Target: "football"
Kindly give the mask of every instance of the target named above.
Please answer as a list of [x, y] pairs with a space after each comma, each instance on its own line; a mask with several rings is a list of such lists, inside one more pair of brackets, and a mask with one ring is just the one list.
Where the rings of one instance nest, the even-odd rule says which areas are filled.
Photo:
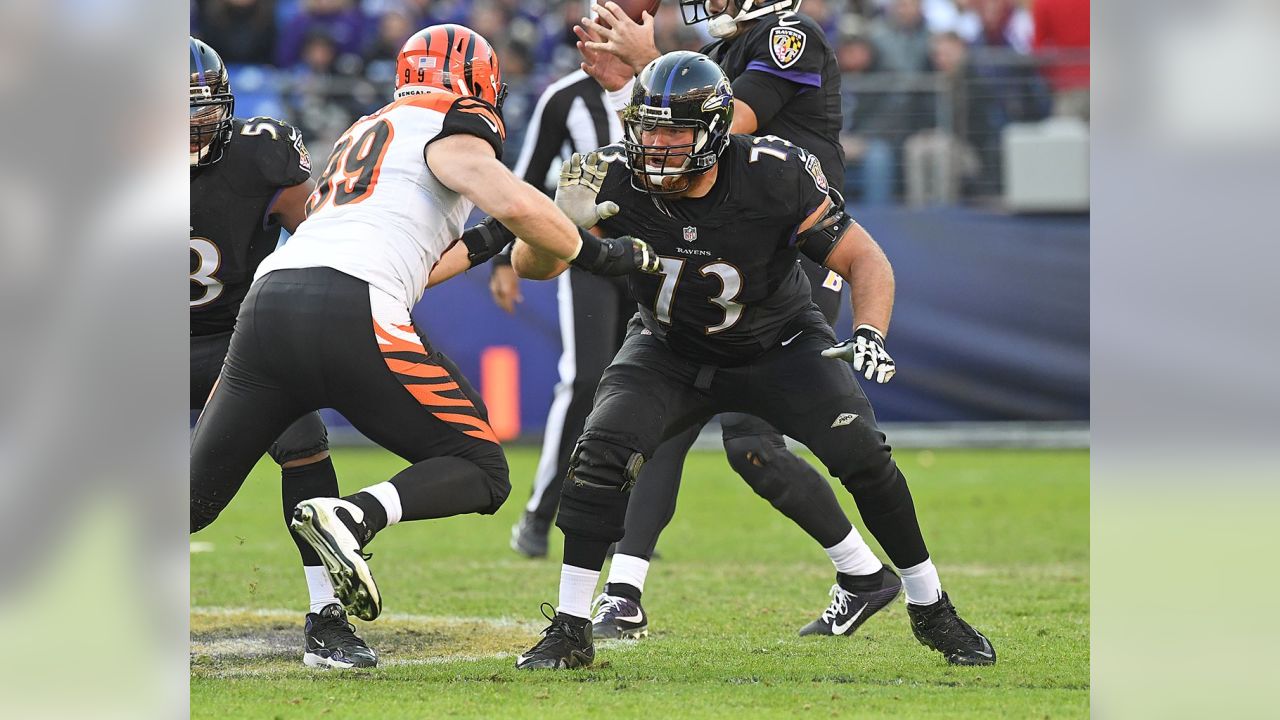
[[[635, 22], [640, 23], [643, 13], [647, 12], [652, 16], [656, 15], [661, 0], [613, 0], [616, 4], [622, 8], [623, 12]], [[599, 4], [603, 4], [604, 0], [600, 0]]]

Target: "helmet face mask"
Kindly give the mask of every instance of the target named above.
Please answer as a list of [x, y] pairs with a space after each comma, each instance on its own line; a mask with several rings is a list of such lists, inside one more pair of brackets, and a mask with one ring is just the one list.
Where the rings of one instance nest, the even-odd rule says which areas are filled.
[[477, 33], [461, 25], [446, 24], [427, 27], [412, 36], [405, 42], [397, 56], [396, 85], [395, 98], [439, 90], [466, 96], [478, 97], [500, 110], [507, 94], [507, 85], [502, 82], [498, 57], [487, 41]]
[[234, 109], [234, 96], [231, 91], [227, 70], [220, 57], [211, 47], [199, 40], [190, 38], [191, 59], [190, 64], [190, 113], [189, 118], [190, 140], [189, 150], [191, 167], [212, 165], [222, 158], [227, 143], [231, 141]]
[[686, 191], [695, 177], [711, 169], [728, 143], [733, 107], [732, 89], [723, 71], [708, 58], [697, 53], [680, 51], [661, 56], [645, 68], [637, 79], [630, 104], [623, 111], [624, 138], [622, 142], [628, 167], [632, 171], [632, 186], [649, 194], [668, 195]]
[[709, 19], [708, 31], [715, 38], [729, 38], [737, 34], [739, 23], [755, 19], [771, 13], [780, 13], [798, 10], [802, 0], [722, 0], [723, 6], [718, 10], [712, 8], [712, 0], [679, 0], [679, 5], [685, 25], [693, 25]]

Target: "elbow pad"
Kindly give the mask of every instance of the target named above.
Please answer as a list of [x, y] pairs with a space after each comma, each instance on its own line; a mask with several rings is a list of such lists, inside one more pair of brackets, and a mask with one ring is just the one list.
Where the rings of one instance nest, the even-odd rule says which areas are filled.
[[483, 221], [468, 229], [462, 234], [461, 239], [468, 251], [468, 259], [472, 268], [501, 253], [511, 243], [515, 240], [516, 235], [495, 219], [487, 216]]
[[798, 234], [796, 243], [802, 253], [820, 265], [824, 265], [831, 252], [845, 233], [856, 222], [846, 213], [844, 199], [834, 188], [828, 192], [832, 201], [825, 215], [812, 227]]

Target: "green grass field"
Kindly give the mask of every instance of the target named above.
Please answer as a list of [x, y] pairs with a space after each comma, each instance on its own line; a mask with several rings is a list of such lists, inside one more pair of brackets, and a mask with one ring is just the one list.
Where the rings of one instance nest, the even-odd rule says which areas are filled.
[[[515, 490], [496, 517], [471, 516], [395, 526], [369, 547], [384, 600], [384, 617], [357, 628], [380, 653], [381, 667], [370, 671], [315, 671], [301, 665], [301, 626], [307, 598], [297, 555], [281, 519], [277, 469], [262, 463], [215, 525], [194, 537], [191, 561], [191, 701], [193, 718], [493, 718], [894, 717], [1086, 717], [1089, 705], [1089, 515], [1088, 452], [1010, 451], [910, 451], [899, 454], [942, 580], [963, 616], [987, 634], [998, 650], [999, 664], [986, 668], [954, 668], [913, 640], [901, 601], [884, 610], [851, 638], [798, 638], [796, 631], [826, 607], [833, 569], [821, 549], [746, 487], [717, 452], [694, 452], [687, 463], [679, 511], [663, 538], [645, 590], [652, 632], [646, 640], [598, 643], [596, 665], [585, 671], [516, 673], [512, 658], [533, 643], [544, 625], [538, 603], [555, 600], [559, 568], [558, 532], [553, 532], [552, 560], [527, 561], [507, 549], [508, 532], [528, 494], [537, 452], [517, 447], [509, 450]], [[382, 450], [346, 450], [334, 453], [344, 492], [387, 478], [403, 464]], [[841, 487], [836, 492], [859, 528], [853, 501]]]

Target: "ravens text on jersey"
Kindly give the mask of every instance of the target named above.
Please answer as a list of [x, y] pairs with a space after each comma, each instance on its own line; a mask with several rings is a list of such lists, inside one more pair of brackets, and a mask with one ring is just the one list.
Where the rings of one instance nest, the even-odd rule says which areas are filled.
[[222, 158], [214, 164], [191, 168], [190, 251], [190, 318], [192, 335], [207, 335], [230, 331], [258, 264], [277, 247], [280, 225], [269, 213], [280, 190], [303, 183], [310, 179], [311, 163], [299, 129], [270, 117], [257, 117], [246, 120], [236, 119]]
[[699, 362], [728, 366], [746, 363], [775, 345], [783, 333], [825, 322], [811, 300], [809, 281], [798, 265], [797, 228], [828, 199], [827, 181], [811, 154], [781, 138], [734, 135], [719, 160], [715, 185], [705, 197], [669, 201], [634, 188], [621, 146], [610, 146], [599, 151], [611, 164], [597, 200], [618, 202], [620, 213], [600, 223], [608, 235], [631, 235], [645, 239], [661, 257], [662, 274], [633, 273], [628, 279], [646, 328], [679, 354]]

